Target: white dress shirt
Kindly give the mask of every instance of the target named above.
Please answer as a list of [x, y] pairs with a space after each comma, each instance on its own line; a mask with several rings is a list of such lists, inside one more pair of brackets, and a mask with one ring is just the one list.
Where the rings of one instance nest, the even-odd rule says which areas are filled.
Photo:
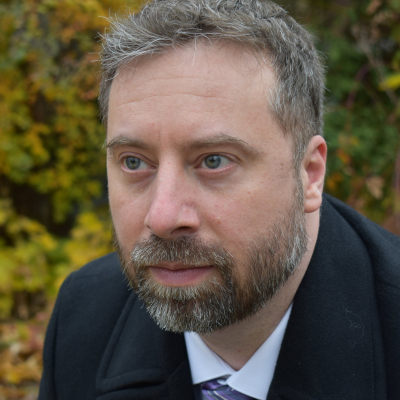
[[271, 383], [283, 338], [289, 318], [292, 306], [292, 304], [282, 319], [271, 335], [267, 339], [240, 370], [236, 371], [232, 368], [224, 361], [212, 350], [208, 347], [198, 334], [191, 332], [184, 332], [193, 385], [214, 379], [220, 378], [219, 383], [228, 385], [232, 388], [242, 393], [259, 400], [265, 400]]

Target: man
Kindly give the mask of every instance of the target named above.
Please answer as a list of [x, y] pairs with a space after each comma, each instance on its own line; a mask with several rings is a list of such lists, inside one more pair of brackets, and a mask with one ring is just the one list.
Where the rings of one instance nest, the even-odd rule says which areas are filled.
[[147, 5], [138, 15], [112, 21], [111, 30], [105, 37], [102, 58], [103, 76], [100, 99], [102, 113], [107, 130], [107, 161], [110, 205], [119, 259], [113, 254], [96, 260], [70, 276], [62, 286], [46, 338], [40, 399], [234, 399], [400, 399], [400, 354], [399, 337], [400, 251], [399, 240], [334, 199], [322, 196], [327, 147], [322, 135], [323, 68], [309, 34], [273, 2], [254, 0], [157, 0]]

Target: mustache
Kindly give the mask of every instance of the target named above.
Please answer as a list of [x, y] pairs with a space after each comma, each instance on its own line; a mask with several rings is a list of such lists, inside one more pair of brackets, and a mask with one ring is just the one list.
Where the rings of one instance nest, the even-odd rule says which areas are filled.
[[136, 269], [141, 269], [150, 266], [154, 266], [164, 262], [175, 262], [198, 267], [210, 265], [226, 270], [232, 269], [234, 262], [234, 258], [229, 252], [225, 251], [221, 245], [211, 242], [207, 242], [195, 236], [183, 235], [171, 240], [164, 239], [152, 233], [149, 238], [138, 241], [135, 245], [130, 255], [130, 260]]

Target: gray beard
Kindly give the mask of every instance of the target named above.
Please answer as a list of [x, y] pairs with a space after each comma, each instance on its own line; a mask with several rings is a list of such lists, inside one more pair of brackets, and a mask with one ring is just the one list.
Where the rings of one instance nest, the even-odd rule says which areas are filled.
[[[277, 217], [270, 226], [269, 233], [264, 236], [259, 235], [249, 241], [244, 270], [248, 273], [243, 283], [239, 279], [235, 258], [218, 243], [205, 242], [196, 236], [184, 235], [168, 241], [153, 234], [147, 239], [138, 241], [130, 254], [121, 247], [115, 234], [115, 245], [123, 270], [130, 285], [144, 303], [149, 314], [162, 329], [174, 332], [191, 331], [204, 334], [218, 330], [243, 320], [260, 310], [279, 291], [296, 269], [307, 249], [308, 235], [307, 237], [302, 192], [298, 182], [293, 206]], [[195, 286], [183, 287], [163, 286], [154, 279], [148, 269], [149, 265], [153, 266], [165, 262], [174, 262], [197, 266], [213, 265], [217, 273], [211, 278]]]

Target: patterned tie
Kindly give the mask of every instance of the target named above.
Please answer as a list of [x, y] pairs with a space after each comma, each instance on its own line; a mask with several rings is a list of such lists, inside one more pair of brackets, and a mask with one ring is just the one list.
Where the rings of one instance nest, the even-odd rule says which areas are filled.
[[231, 388], [225, 384], [219, 384], [217, 379], [208, 381], [201, 384], [202, 392], [202, 396], [203, 400], [250, 400], [254, 399]]

